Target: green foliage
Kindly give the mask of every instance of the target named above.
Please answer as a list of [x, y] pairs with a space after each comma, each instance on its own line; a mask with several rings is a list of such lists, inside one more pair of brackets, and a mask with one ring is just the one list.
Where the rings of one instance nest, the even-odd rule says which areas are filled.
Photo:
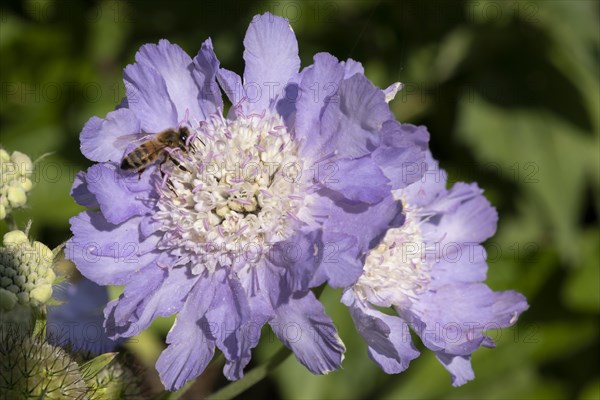
[[[516, 327], [490, 334], [499, 340], [496, 350], [480, 349], [473, 357], [476, 380], [460, 388], [452, 388], [447, 373], [430, 352], [424, 351], [405, 373], [388, 377], [371, 362], [345, 308], [339, 302], [339, 291], [326, 290], [323, 295], [327, 312], [332, 316], [348, 349], [342, 370], [314, 377], [291, 357], [268, 378], [248, 391], [247, 395], [275, 395], [285, 398], [599, 398], [600, 375], [597, 363], [600, 303], [600, 229], [600, 156], [599, 7], [596, 1], [534, 1], [418, 2], [347, 0], [320, 2], [182, 2], [134, 1], [67, 2], [31, 0], [25, 3], [7, 2], [0, 11], [0, 127], [2, 147], [27, 153], [34, 159], [48, 151], [55, 154], [38, 162], [27, 208], [14, 215], [22, 229], [29, 218], [33, 219], [32, 236], [54, 247], [69, 238], [68, 218], [83, 210], [67, 195], [75, 172], [91, 165], [79, 153], [78, 134], [86, 120], [94, 115], [104, 116], [123, 98], [122, 68], [132, 61], [139, 45], [166, 37], [194, 55], [202, 41], [210, 35], [223, 67], [242, 72], [242, 37], [253, 13], [270, 10], [290, 18], [298, 37], [303, 65], [307, 65], [315, 52], [327, 51], [341, 58], [351, 57], [362, 62], [369, 77], [382, 88], [397, 80], [407, 84], [390, 106], [400, 121], [429, 126], [433, 152], [454, 181], [478, 181], [501, 215], [497, 233], [487, 244], [490, 268], [487, 281], [495, 290], [514, 289], [525, 293], [531, 306]], [[172, 319], [162, 319], [127, 347], [151, 370]], [[268, 333], [255, 353], [254, 365], [267, 360], [279, 346]], [[211, 369], [189, 393], [205, 393], [224, 384]], [[160, 387], [157, 376], [149, 374], [150, 386]], [[9, 229], [0, 221], [0, 235]]]

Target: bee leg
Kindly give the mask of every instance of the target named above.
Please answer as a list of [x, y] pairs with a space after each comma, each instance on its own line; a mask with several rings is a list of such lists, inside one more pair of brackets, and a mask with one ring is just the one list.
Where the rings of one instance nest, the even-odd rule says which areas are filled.
[[138, 173], [138, 181], [141, 180], [141, 176], [143, 172], [144, 172], [146, 168], [143, 168], [137, 171]]
[[164, 157], [162, 161], [160, 163], [158, 168], [162, 175], [163, 177], [165, 174], [162, 169], [163, 164], [167, 161], [168, 157]]
[[161, 187], [164, 187], [166, 184], [166, 186], [173, 194], [177, 196], [177, 194], [175, 190], [175, 187], [171, 180], [165, 175], [163, 177], [163, 181], [161, 185]]
[[171, 189], [171, 191], [174, 195], [178, 195], [177, 194], [175, 190], [175, 188], [173, 184], [170, 180], [167, 180], [167, 186], [170, 191]]
[[[202, 139], [201, 139], [196, 136], [196, 140], [197, 138], [198, 140], [202, 145], [202, 147], [206, 148], [206, 143], [203, 142]], [[194, 149], [195, 150], [197, 151], [198, 150], [192, 143], [192, 145]]]
[[171, 160], [180, 170], [184, 171], [189, 172], [180, 162], [173, 157], [169, 156]]

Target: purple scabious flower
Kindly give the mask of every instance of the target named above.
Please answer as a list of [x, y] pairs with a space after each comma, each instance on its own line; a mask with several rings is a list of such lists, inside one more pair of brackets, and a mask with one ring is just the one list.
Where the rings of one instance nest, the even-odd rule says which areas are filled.
[[[92, 117], [81, 132], [81, 152], [97, 164], [77, 176], [71, 194], [80, 204], [100, 211], [86, 211], [70, 220], [73, 235], [65, 251], [84, 276], [101, 285], [125, 285], [124, 293], [105, 308], [106, 327], [114, 338], [132, 336], [144, 329], [158, 316], [178, 315], [167, 337], [168, 346], [156, 363], [165, 387], [173, 391], [203, 371], [218, 347], [226, 357], [224, 373], [229, 380], [240, 379], [259, 338], [261, 326], [268, 323], [279, 338], [312, 373], [324, 374], [340, 366], [345, 349], [333, 324], [310, 289], [325, 283], [335, 287], [349, 287], [360, 277], [365, 255], [390, 227], [402, 224], [401, 204], [393, 199], [391, 190], [403, 188], [422, 177], [420, 171], [404, 168], [422, 162], [429, 135], [422, 128], [396, 123], [387, 104], [399, 87], [398, 83], [385, 90], [377, 89], [364, 75], [363, 67], [352, 59], [342, 63], [327, 53], [316, 54], [313, 64], [300, 71], [297, 41], [287, 20], [267, 13], [253, 18], [244, 40], [244, 77], [220, 67], [209, 38], [192, 60], [181, 48], [162, 39], [158, 45], [144, 45], [136, 55], [136, 62], [124, 69], [127, 98], [104, 119]], [[154, 163], [138, 176], [119, 167], [125, 156], [157, 132], [186, 126], [190, 133], [182, 149], [170, 148], [165, 163]], [[221, 91], [225, 92], [233, 106], [225, 116]]]
[[55, 299], [62, 302], [63, 304], [48, 307], [46, 328], [48, 340], [51, 344], [64, 347], [68, 345], [73, 352], [82, 351], [99, 354], [113, 351], [119, 342], [109, 339], [103, 327], [104, 318], [103, 309], [109, 301], [107, 289], [85, 278], [81, 277], [74, 282], [66, 281], [58, 285], [55, 289]]
[[[494, 348], [494, 341], [483, 331], [511, 326], [528, 306], [524, 296], [514, 291], [493, 292], [484, 282], [487, 270], [486, 253], [481, 243], [494, 234], [498, 218], [496, 211], [485, 198], [477, 184], [456, 183], [450, 189], [446, 189], [446, 174], [427, 151], [426, 170], [423, 179], [393, 193], [404, 205], [405, 223], [400, 227], [390, 229], [380, 243], [367, 256], [363, 273], [356, 283], [344, 291], [342, 302], [348, 306], [358, 332], [368, 344], [369, 356], [387, 373], [399, 373], [406, 369], [410, 361], [420, 355], [412, 343], [409, 327], [416, 332], [426, 347], [435, 352], [437, 358], [449, 372], [454, 386], [459, 386], [474, 378], [470, 360], [472, 352], [482, 346]], [[392, 307], [398, 316], [384, 314], [374, 307]]]

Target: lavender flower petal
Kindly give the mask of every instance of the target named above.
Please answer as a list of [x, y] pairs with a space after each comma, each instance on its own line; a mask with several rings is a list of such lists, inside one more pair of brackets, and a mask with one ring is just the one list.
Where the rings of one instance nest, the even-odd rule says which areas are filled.
[[143, 131], [149, 133], [156, 133], [177, 126], [179, 122], [177, 109], [175, 104], [171, 101], [165, 80], [155, 68], [151, 64], [139, 62], [126, 67], [124, 73], [124, 78], [129, 110], [131, 110], [140, 122], [140, 126]]
[[183, 306], [190, 291], [198, 279], [197, 275], [193, 277], [186, 268], [172, 268], [168, 270], [160, 267], [155, 264], [151, 264], [138, 272], [132, 277], [132, 282], [128, 284], [119, 299], [111, 302], [105, 310], [106, 327], [113, 337], [129, 337], [141, 333], [155, 318], [169, 316], [178, 312]]
[[97, 354], [113, 351], [119, 342], [109, 339], [103, 327], [103, 317], [102, 310], [108, 301], [107, 289], [85, 278], [82, 278], [75, 282], [66, 282], [60, 285], [55, 292], [55, 299], [64, 303], [60, 305], [48, 307], [47, 312], [46, 332], [50, 343], [61, 346], [69, 346], [73, 352], [81, 351], [89, 352]]
[[[139, 66], [145, 68], [152, 69], [161, 77], [164, 82], [169, 98], [173, 104], [176, 112], [175, 116], [177, 121], [181, 121], [185, 119], [187, 114], [192, 118], [205, 119], [205, 116], [200, 107], [199, 98], [203, 87], [199, 85], [194, 78], [192, 71], [193, 66], [192, 60], [187, 53], [182, 50], [179, 46], [163, 39], [157, 45], [153, 44], [147, 44], [141, 47], [136, 56], [136, 61]], [[160, 78], [146, 83], [159, 86]], [[151, 78], [149, 73], [146, 78]], [[157, 97], [158, 93], [152, 96]], [[131, 98], [129, 102], [131, 105]]]
[[303, 294], [299, 293], [293, 295], [287, 303], [281, 304], [275, 308], [275, 318], [269, 322], [277, 337], [289, 348], [293, 351], [297, 359], [312, 372], [316, 374], [325, 374], [334, 370], [340, 366], [345, 348], [331, 320], [325, 313], [322, 305], [310, 291]]
[[348, 306], [352, 317], [359, 333], [369, 346], [369, 356], [374, 361], [387, 373], [399, 373], [405, 370], [411, 361], [419, 356], [419, 353], [413, 345], [408, 326], [401, 318], [387, 315], [378, 311], [357, 299], [351, 291], [345, 291], [341, 301]]
[[[96, 164], [87, 171], [88, 190], [94, 195], [98, 202], [101, 210], [107, 221], [113, 224], [119, 224], [134, 216], [138, 216], [143, 215], [151, 211], [155, 203], [156, 195], [150, 182], [155, 177], [149, 173], [143, 174], [140, 178], [135, 174], [126, 173], [114, 165], [108, 164]], [[114, 201], [115, 197], [121, 198], [119, 202]]]
[[244, 86], [249, 99], [247, 112], [259, 112], [270, 107], [272, 101], [281, 97], [285, 86], [292, 77], [299, 72], [300, 62], [298, 54], [298, 45], [293, 31], [287, 20], [269, 13], [265, 13], [254, 17], [247, 31], [244, 41], [244, 59], [246, 66], [244, 73]]
[[209, 339], [210, 332], [206, 331], [207, 323], [203, 316], [209, 309], [215, 294], [215, 289], [211, 278], [204, 276], [198, 280], [193, 288], [167, 337], [168, 347], [162, 352], [157, 361], [156, 366], [164, 386], [169, 390], [176, 390], [182, 387], [187, 381], [196, 377], [204, 370], [214, 355], [215, 342]]
[[214, 52], [211, 39], [209, 37], [202, 45], [200, 50], [194, 59], [194, 66], [192, 73], [199, 88], [198, 97], [198, 101], [202, 115], [202, 120], [208, 119], [211, 114], [216, 114], [218, 111], [223, 109], [223, 102], [220, 90], [217, 83], [217, 76], [219, 69], [219, 62]]
[[471, 356], [455, 356], [446, 354], [442, 352], [437, 352], [436, 357], [449, 372], [450, 372], [452, 380], [452, 385], [456, 387], [460, 386], [471, 380], [473, 380], [475, 376], [471, 366]]
[[86, 211], [70, 219], [71, 229], [75, 236], [67, 242], [65, 252], [68, 258], [74, 262], [81, 273], [89, 279], [101, 285], [114, 284], [120, 285], [129, 282], [133, 273], [152, 262], [159, 256], [155, 253], [148, 251], [156, 245], [156, 240], [152, 238], [139, 242], [138, 234], [139, 217], [135, 217], [120, 225], [109, 224], [101, 213]]
[[[131, 142], [131, 136], [136, 137], [140, 130], [140, 123], [136, 116], [130, 109], [123, 108], [109, 113], [105, 120], [94, 116], [85, 124], [80, 137], [82, 154], [92, 161], [104, 162], [109, 161], [120, 161], [128, 144]], [[122, 140], [125, 136], [129, 136], [129, 140]]]
[[90, 208], [99, 208], [99, 204], [94, 196], [89, 190], [87, 181], [86, 172], [81, 171], [76, 174], [72, 188], [70, 194], [79, 205]]

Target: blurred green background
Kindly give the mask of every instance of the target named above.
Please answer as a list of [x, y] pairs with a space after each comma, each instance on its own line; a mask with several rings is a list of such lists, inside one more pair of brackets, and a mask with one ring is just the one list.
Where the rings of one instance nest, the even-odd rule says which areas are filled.
[[[499, 342], [496, 350], [480, 349], [473, 358], [476, 380], [460, 388], [452, 388], [448, 374], [427, 350], [403, 374], [387, 376], [367, 358], [366, 347], [355, 332], [346, 309], [338, 303], [339, 292], [327, 288], [322, 297], [348, 348], [343, 369], [325, 376], [313, 376], [292, 358], [245, 395], [287, 398], [492, 398], [496, 399], [555, 398], [599, 399], [600, 395], [599, 353], [600, 261], [598, 216], [600, 209], [600, 99], [600, 46], [599, 3], [595, 1], [353, 1], [115, 1], [3, 1], [0, 11], [0, 143], [10, 151], [19, 150], [35, 158], [47, 152], [54, 153], [38, 164], [28, 208], [15, 213], [21, 227], [31, 218], [33, 236], [53, 247], [70, 237], [68, 219], [82, 210], [68, 195], [74, 174], [91, 164], [80, 155], [78, 135], [84, 123], [93, 115], [104, 116], [123, 98], [122, 70], [142, 44], [168, 38], [194, 56], [203, 40], [211, 36], [222, 66], [242, 73], [242, 39], [253, 14], [269, 10], [290, 19], [299, 41], [302, 66], [310, 64], [314, 53], [326, 50], [341, 59], [350, 57], [362, 62], [370, 79], [381, 88], [399, 80], [407, 85], [391, 105], [399, 121], [429, 126], [433, 154], [449, 172], [450, 181], [478, 181], [500, 213], [498, 232], [489, 242], [489, 285], [496, 290], [515, 289], [526, 294], [531, 306], [514, 328], [490, 333]], [[172, 320], [165, 318], [125, 347], [146, 369], [146, 379], [150, 392], [161, 388], [152, 367]], [[210, 368], [186, 397], [197, 398], [226, 383], [217, 368]], [[278, 344], [267, 331], [251, 365], [265, 361], [277, 348]], [[0, 221], [0, 234], [8, 228]]]

